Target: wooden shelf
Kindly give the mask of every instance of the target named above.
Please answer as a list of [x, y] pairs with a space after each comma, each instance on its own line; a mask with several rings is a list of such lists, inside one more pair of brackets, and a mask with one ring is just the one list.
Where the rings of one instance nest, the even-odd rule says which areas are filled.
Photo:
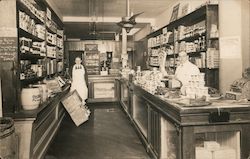
[[198, 38], [206, 35], [206, 32], [200, 34], [196, 34], [192, 36], [181, 39], [177, 40], [179, 42], [183, 41], [188, 42], [193, 42], [193, 41], [198, 39]]
[[30, 83], [34, 83], [44, 79], [46, 76], [40, 76], [42, 77], [37, 77], [25, 79], [20, 80], [21, 82]]
[[56, 45], [51, 43], [51, 42], [46, 41], [48, 46], [56, 47]]
[[157, 65], [149, 64], [149, 66], [155, 67], [159, 67], [159, 65]]
[[188, 55], [191, 56], [199, 54], [199, 56], [201, 52], [206, 52], [208, 50], [204, 49], [206, 50], [202, 50], [193, 52], [187, 52]]
[[61, 47], [57, 45], [56, 45], [58, 49], [63, 49], [63, 47]]
[[57, 34], [57, 38], [58, 37], [62, 39], [63, 39], [63, 36], [59, 34]]
[[44, 24], [44, 21], [40, 20], [37, 16], [30, 11], [30, 9], [19, 0], [16, 1], [18, 2], [17, 5], [19, 9], [19, 10], [24, 12], [28, 15], [33, 19], [35, 19], [33, 20], [37, 23], [35, 24]]
[[28, 32], [21, 28], [17, 29], [19, 30], [19, 33], [20, 37], [24, 37], [32, 39], [32, 41], [41, 42], [45, 41], [45, 39], [42, 39]]
[[164, 43], [156, 46], [148, 47], [151, 49], [157, 49], [163, 47], [171, 46], [172, 43], [174, 43], [174, 42], [170, 43], [169, 41], [168, 43]]
[[46, 29], [49, 33], [56, 34], [57, 34], [56, 31], [53, 30], [46, 25]]
[[211, 38], [207, 38], [210, 40], [219, 40], [219, 37], [209, 37]]
[[38, 54], [24, 53], [20, 53], [20, 59], [24, 60], [27, 59], [27, 60], [30, 59], [42, 59], [46, 57], [44, 56], [42, 56]]
[[179, 54], [167, 54], [167, 57], [174, 57], [178, 55]]
[[86, 67], [99, 67], [99, 65], [86, 65]]
[[155, 56], [155, 58], [159, 56], [160, 55], [151, 55], [149, 56], [154, 58]]
[[47, 58], [54, 59], [56, 59], [56, 57], [48, 56], [47, 57]]

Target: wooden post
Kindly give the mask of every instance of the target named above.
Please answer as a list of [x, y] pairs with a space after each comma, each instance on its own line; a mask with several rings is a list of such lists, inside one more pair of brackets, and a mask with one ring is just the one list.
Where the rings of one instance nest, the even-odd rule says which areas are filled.
[[2, 92], [1, 81], [1, 77], [0, 80], [0, 117], [3, 117], [2, 108]]
[[122, 67], [123, 69], [126, 65], [127, 67], [127, 33], [125, 28], [122, 28]]

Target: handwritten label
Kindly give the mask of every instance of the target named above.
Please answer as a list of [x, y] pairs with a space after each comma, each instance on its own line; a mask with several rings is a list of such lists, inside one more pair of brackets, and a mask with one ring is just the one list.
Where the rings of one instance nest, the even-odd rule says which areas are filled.
[[14, 61], [16, 57], [17, 51], [17, 38], [15, 37], [0, 37], [0, 61]]

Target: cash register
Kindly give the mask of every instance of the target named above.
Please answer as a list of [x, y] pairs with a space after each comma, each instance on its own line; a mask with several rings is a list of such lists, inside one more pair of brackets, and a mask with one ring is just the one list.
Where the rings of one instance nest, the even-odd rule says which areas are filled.
[[235, 100], [246, 99], [250, 101], [250, 67], [248, 68], [244, 71], [243, 76], [241, 79], [236, 80], [231, 84], [230, 91], [226, 92], [226, 95], [225, 95], [227, 99], [233, 99]]

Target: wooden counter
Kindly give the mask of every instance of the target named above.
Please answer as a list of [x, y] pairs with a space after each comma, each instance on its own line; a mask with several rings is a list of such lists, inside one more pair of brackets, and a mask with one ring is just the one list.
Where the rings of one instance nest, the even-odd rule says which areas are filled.
[[119, 97], [118, 93], [119, 91], [118, 83], [117, 79], [119, 79], [119, 76], [117, 75], [89, 75], [88, 78], [88, 91], [89, 89], [88, 96], [88, 101], [89, 103], [100, 102], [117, 102]]
[[[166, 159], [164, 158], [183, 159], [200, 159], [197, 155], [199, 151], [198, 148], [204, 148], [204, 141], [214, 141], [221, 145], [221, 148], [226, 149], [226, 148], [234, 154], [235, 154], [234, 159], [248, 159], [250, 151], [248, 148], [250, 145], [250, 104], [242, 104], [231, 101], [222, 100], [212, 101], [213, 103], [208, 106], [188, 107], [177, 104], [175, 101], [162, 98], [151, 94], [143, 89], [139, 86], [130, 83], [131, 107], [131, 112], [125, 110], [143, 142], [146, 149], [148, 151], [152, 158], [159, 158]], [[229, 120], [224, 120], [219, 122], [214, 120], [214, 117], [221, 118], [222, 114], [229, 116]]]
[[57, 94], [52, 98], [48, 99], [48, 101], [41, 105], [38, 109], [34, 110], [30, 110], [28, 111], [22, 110], [19, 112], [12, 114], [6, 114], [13, 118], [15, 122], [15, 131], [18, 136], [19, 144], [19, 154], [18, 159], [36, 159], [43, 158], [49, 145], [56, 133], [58, 129], [65, 114], [65, 110], [60, 102], [63, 97], [69, 92], [70, 84], [64, 87], [62, 92]]

